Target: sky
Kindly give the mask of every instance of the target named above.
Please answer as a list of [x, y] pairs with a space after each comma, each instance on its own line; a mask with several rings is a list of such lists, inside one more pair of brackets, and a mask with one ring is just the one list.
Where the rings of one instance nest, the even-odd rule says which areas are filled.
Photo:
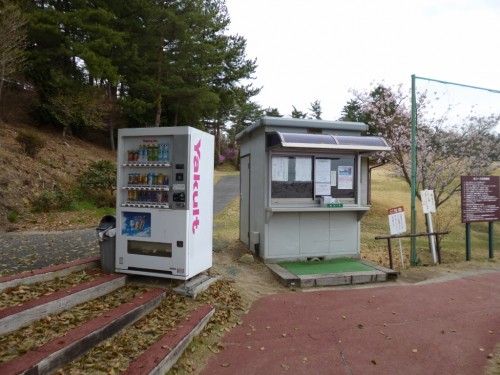
[[[277, 108], [282, 115], [289, 116], [295, 106], [299, 111], [308, 112], [312, 102], [319, 99], [323, 111], [322, 120], [336, 120], [340, 117], [342, 108], [352, 96], [350, 90], [368, 91], [373, 83], [384, 83], [390, 86], [402, 84], [409, 91], [411, 86], [411, 75], [492, 89], [500, 91], [500, 0], [494, 0], [309, 0], [225, 0], [230, 20], [229, 33], [243, 36], [247, 41], [247, 58], [256, 59], [258, 65], [253, 83], [257, 87], [262, 87], [261, 93], [253, 99], [264, 108]], [[473, 95], [469, 90], [467, 100], [480, 102], [500, 113], [500, 95], [476, 90]], [[453, 87], [448, 86], [445, 91], [454, 99], [463, 102]], [[428, 89], [428, 81], [417, 79], [417, 90]]]

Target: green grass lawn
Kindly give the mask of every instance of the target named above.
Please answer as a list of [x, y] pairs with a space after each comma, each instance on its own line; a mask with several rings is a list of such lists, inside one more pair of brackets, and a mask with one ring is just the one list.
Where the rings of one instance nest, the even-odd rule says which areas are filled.
[[[361, 220], [361, 258], [386, 266], [389, 264], [387, 247], [387, 240], [375, 240], [375, 236], [385, 236], [390, 235], [387, 210], [402, 205], [405, 209], [407, 232], [410, 233], [410, 216], [411, 202], [410, 187], [403, 179], [392, 176], [386, 166], [372, 170], [372, 208]], [[441, 244], [441, 259], [444, 264], [465, 261], [465, 224], [461, 223], [461, 217], [460, 194], [457, 194], [438, 209], [432, 216], [434, 232], [450, 231], [448, 235], [442, 237]], [[488, 223], [472, 223], [471, 228], [471, 235], [472, 259], [479, 261], [488, 261]], [[432, 260], [427, 237], [417, 237], [417, 259], [422, 264], [431, 264]], [[426, 232], [425, 220], [420, 201], [417, 199], [416, 203], [417, 221], [417, 233]], [[402, 239], [403, 256], [405, 261], [405, 265], [409, 267], [410, 247], [410, 239]], [[399, 253], [399, 245], [397, 240], [392, 240], [394, 263], [396, 270], [401, 264]], [[494, 223], [495, 250], [500, 250], [500, 223]], [[500, 258], [500, 252], [495, 255]]]
[[342, 258], [342, 259], [321, 260], [305, 262], [285, 262], [278, 264], [297, 276], [304, 275], [350, 272], [367, 271], [373, 271], [374, 269], [355, 260]]

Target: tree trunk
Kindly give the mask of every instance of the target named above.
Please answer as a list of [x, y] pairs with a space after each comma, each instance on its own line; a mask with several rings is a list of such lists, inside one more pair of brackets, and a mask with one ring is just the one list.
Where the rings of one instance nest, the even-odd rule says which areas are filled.
[[218, 159], [221, 153], [221, 132], [220, 117], [218, 117], [214, 124], [215, 126], [215, 137], [217, 158], [217, 163], [219, 159]]
[[156, 101], [156, 112], [154, 125], [155, 127], [159, 127], [160, 126], [161, 118], [161, 114], [162, 108], [161, 104], [162, 100], [161, 95], [158, 91]]
[[108, 100], [110, 104], [108, 120], [109, 133], [110, 137], [110, 141], [111, 151], [115, 151], [116, 149], [114, 137], [114, 117], [116, 106], [116, 100], [117, 102], [116, 93], [117, 89], [116, 86], [112, 86], [110, 82], [107, 83], [106, 88]]
[[160, 19], [160, 36], [158, 52], [159, 52], [158, 56], [157, 75], [156, 79], [157, 81], [156, 107], [156, 113], [154, 126], [159, 128], [161, 121], [162, 104], [161, 85], [162, 69], [163, 55], [164, 51], [163, 50], [163, 40], [164, 36], [163, 29], [163, 19]]
[[[3, 52], [2, 54], [2, 61], [0, 75], [0, 102], [1, 104], [2, 95], [2, 91], [4, 83], [5, 77], [5, 65], [3, 56]], [[3, 106], [1, 107], [0, 108], [0, 123], [2, 120], [2, 110]]]

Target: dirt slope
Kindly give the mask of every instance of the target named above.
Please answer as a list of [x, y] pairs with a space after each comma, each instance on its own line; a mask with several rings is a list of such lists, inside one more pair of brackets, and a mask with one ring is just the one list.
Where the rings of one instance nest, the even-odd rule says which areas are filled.
[[[40, 129], [21, 123], [0, 123], [0, 231], [31, 230], [51, 230], [58, 226], [67, 228], [71, 220], [64, 214], [57, 213], [58, 220], [49, 225], [47, 221], [47, 215], [39, 214], [35, 215], [31, 211], [31, 206], [35, 198], [44, 191], [53, 191], [58, 188], [62, 190], [74, 182], [76, 177], [92, 162], [104, 159], [116, 160], [115, 153], [93, 144], [71, 137], [63, 138], [61, 133], [53, 130]], [[46, 145], [34, 159], [24, 153], [22, 145], [15, 139], [19, 131], [31, 132], [36, 134], [46, 141]], [[69, 227], [75, 227], [72, 223]]]

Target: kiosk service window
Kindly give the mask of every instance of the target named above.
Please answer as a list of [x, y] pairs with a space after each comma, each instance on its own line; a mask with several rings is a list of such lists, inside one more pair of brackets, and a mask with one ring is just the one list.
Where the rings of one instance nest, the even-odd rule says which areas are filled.
[[357, 173], [356, 160], [356, 155], [323, 154], [313, 155], [296, 155], [273, 153], [271, 157], [271, 178], [270, 195], [272, 204], [317, 204], [320, 196], [330, 196], [340, 202], [348, 204], [356, 204], [357, 189], [356, 177]]

